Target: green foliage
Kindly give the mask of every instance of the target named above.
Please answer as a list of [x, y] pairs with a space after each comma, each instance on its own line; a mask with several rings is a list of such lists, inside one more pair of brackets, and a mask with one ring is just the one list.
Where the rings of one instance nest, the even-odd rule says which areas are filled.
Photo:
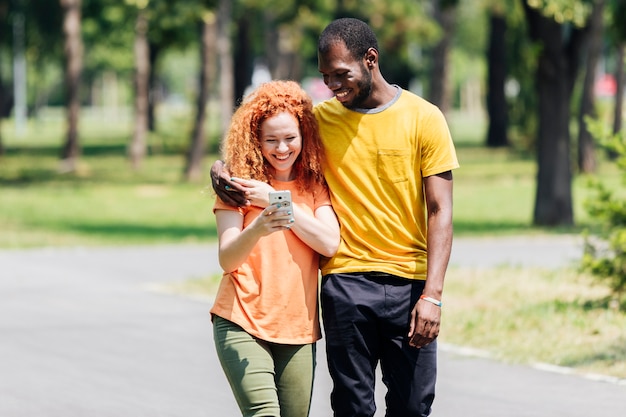
[[609, 13], [610, 17], [610, 22], [608, 26], [608, 31], [610, 35], [617, 39], [618, 43], [621, 42], [626, 41], [626, 25], [623, 23], [626, 22], [626, 0], [610, 0], [608, 4]]
[[580, 27], [585, 26], [588, 17], [591, 12], [592, 4], [591, 0], [578, 0], [574, 1], [570, 0], [526, 0], [529, 6], [540, 10], [543, 15], [547, 17], [552, 17], [557, 22], [561, 24], [568, 22], [571, 22]]
[[[626, 291], [626, 198], [616, 194], [598, 180], [593, 180], [589, 186], [595, 190], [595, 198], [586, 201], [586, 207], [590, 215], [602, 222], [603, 228], [595, 235], [587, 234], [585, 241], [585, 253], [582, 263], [583, 269], [590, 272], [610, 287], [618, 299], [622, 297]], [[607, 149], [616, 156], [616, 162], [622, 172], [624, 184], [626, 182], [626, 139], [623, 134], [609, 134], [604, 131], [603, 122], [587, 120], [590, 133]]]
[[[87, 79], [103, 71], [116, 71], [120, 73], [132, 74], [134, 62], [133, 58], [134, 24], [135, 15], [127, 5], [116, 0], [88, 0], [83, 2], [82, 17], [82, 33], [85, 46], [84, 73]], [[103, 34], [106, 34], [106, 42], [103, 42]]]
[[506, 48], [507, 54], [507, 67], [509, 75], [509, 86], [510, 91], [507, 96], [510, 137], [512, 143], [525, 150], [534, 151], [535, 147], [535, 135], [538, 124], [538, 116], [537, 112], [538, 104], [537, 92], [534, 86], [535, 80], [534, 76], [540, 50], [540, 46], [532, 43], [528, 38], [526, 20], [520, 2], [516, 1], [506, 14], [507, 26]]

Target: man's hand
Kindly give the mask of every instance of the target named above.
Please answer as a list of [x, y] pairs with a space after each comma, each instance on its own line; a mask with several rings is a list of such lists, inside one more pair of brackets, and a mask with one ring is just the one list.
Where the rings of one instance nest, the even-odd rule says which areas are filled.
[[222, 160], [217, 160], [212, 166], [210, 171], [212, 186], [213, 189], [222, 201], [229, 205], [243, 207], [248, 206], [250, 203], [247, 197], [245, 189], [240, 185], [230, 180], [231, 177]]
[[410, 327], [408, 336], [410, 346], [417, 348], [423, 347], [435, 340], [439, 334], [441, 314], [441, 307], [435, 305], [425, 300], [418, 300], [412, 311]]
[[264, 182], [256, 180], [247, 180], [239, 178], [231, 178], [230, 183], [235, 185], [246, 194], [245, 196], [249, 205], [264, 208], [269, 205], [269, 192], [276, 190], [273, 187]]

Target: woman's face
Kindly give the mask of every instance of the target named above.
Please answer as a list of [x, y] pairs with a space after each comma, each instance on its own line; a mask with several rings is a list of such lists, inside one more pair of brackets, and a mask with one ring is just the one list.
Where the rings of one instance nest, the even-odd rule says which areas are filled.
[[261, 148], [262, 154], [266, 161], [271, 165], [274, 170], [273, 174], [276, 179], [280, 181], [289, 181], [295, 179], [292, 168], [302, 149], [302, 139], [298, 121], [294, 116], [287, 112], [283, 112], [268, 118], [261, 124]]

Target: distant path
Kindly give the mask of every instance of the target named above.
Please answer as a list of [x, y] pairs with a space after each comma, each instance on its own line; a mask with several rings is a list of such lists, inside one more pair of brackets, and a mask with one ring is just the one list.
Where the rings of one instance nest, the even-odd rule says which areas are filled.
[[[154, 291], [157, 286], [217, 272], [215, 245], [184, 245], [133, 248], [61, 249], [43, 249], [20, 251], [0, 251], [0, 417], [235, 417], [238, 412], [215, 355], [208, 315], [210, 301], [191, 299]], [[581, 417], [585, 416], [622, 417], [626, 408], [626, 386], [519, 366], [510, 366], [479, 357], [465, 355], [443, 346], [441, 350], [438, 396], [433, 416], [438, 417]], [[456, 239], [451, 265], [483, 266], [510, 263], [555, 267], [566, 265], [576, 253], [577, 239]], [[313, 405], [311, 417], [331, 416], [328, 400], [330, 381], [324, 361], [323, 343], [320, 343]], [[380, 409], [376, 416], [382, 416], [383, 392], [381, 388], [377, 393]]]
[[505, 265], [514, 266], [556, 268], [575, 265], [581, 259], [583, 248], [583, 240], [580, 236], [566, 235], [541, 235], [537, 236], [530, 236], [491, 238], [454, 238], [450, 266], [495, 267]]

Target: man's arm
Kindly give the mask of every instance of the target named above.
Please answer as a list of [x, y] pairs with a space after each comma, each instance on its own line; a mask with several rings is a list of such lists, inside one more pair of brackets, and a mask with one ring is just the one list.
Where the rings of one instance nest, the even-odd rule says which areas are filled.
[[236, 206], [243, 207], [249, 205], [249, 203], [244, 188], [239, 184], [230, 180], [231, 176], [224, 164], [222, 160], [216, 160], [212, 166], [210, 171], [212, 186], [213, 189], [223, 202], [231, 206]]
[[[441, 301], [445, 276], [451, 252], [453, 231], [452, 222], [452, 172], [448, 171], [443, 173], [424, 178], [424, 186], [427, 209], [427, 220], [428, 224], [427, 239], [427, 276], [423, 296]], [[433, 341], [439, 334], [441, 314], [441, 307], [431, 302], [420, 299], [413, 308], [409, 332], [410, 344], [415, 347], [420, 348]]]

